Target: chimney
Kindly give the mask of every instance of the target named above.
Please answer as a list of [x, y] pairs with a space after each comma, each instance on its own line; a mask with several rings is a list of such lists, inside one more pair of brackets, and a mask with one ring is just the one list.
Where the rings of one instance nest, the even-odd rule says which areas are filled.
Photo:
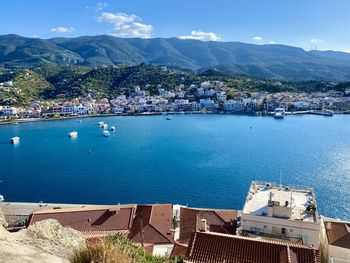
[[198, 229], [202, 232], [207, 232], [207, 220], [205, 219], [201, 219], [200, 229]]

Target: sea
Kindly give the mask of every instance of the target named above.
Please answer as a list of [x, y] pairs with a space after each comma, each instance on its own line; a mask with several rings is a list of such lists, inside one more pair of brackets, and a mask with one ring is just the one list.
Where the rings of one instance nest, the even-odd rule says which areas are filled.
[[[118, 116], [20, 123], [0, 126], [0, 192], [7, 201], [89, 204], [168, 203], [187, 205], [193, 207], [239, 209], [243, 208], [249, 186], [253, 180], [272, 182], [279, 184], [315, 188], [319, 212], [323, 216], [350, 220], [350, 115], [335, 115], [331, 117], [311, 115], [300, 115], [286, 116], [283, 120], [265, 116], [250, 116], [209, 114], [185, 115], [172, 115], [172, 120], [166, 120], [166, 116]], [[101, 128], [97, 124], [101, 121], [116, 127], [116, 132], [110, 132], [110, 137], [103, 137]], [[20, 136], [20, 143], [15, 145], [10, 144], [10, 137]], [[70, 138], [67, 134], [71, 131], [78, 131], [78, 138]]]

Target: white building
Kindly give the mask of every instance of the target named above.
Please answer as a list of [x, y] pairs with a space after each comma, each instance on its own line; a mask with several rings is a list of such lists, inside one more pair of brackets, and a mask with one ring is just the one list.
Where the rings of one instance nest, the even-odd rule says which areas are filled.
[[345, 222], [328, 220], [326, 219], [322, 225], [321, 236], [322, 241], [321, 246], [322, 258], [323, 262], [328, 263], [350, 263], [350, 223]]
[[242, 102], [241, 101], [237, 101], [231, 100], [230, 101], [226, 101], [224, 104], [224, 109], [225, 111], [236, 112], [242, 111], [244, 110], [244, 106]]
[[213, 100], [209, 99], [200, 99], [200, 104], [206, 109], [213, 109], [217, 108], [217, 106]]
[[2, 107], [1, 114], [1, 115], [6, 116], [13, 116], [17, 115], [18, 111], [17, 108], [13, 107], [4, 107], [3, 109]]
[[244, 234], [263, 235], [305, 244], [317, 248], [319, 247], [320, 229], [320, 223], [314, 190], [288, 186], [278, 186], [271, 183], [253, 182], [252, 183], [248, 193], [241, 217], [241, 227], [240, 231]]

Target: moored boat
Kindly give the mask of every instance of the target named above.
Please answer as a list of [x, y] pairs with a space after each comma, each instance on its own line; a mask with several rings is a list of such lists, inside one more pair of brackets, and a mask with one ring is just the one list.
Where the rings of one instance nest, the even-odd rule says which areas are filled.
[[69, 137], [74, 138], [78, 136], [78, 132], [76, 131], [72, 131], [70, 132], [69, 133]]
[[284, 118], [285, 114], [285, 109], [283, 108], [276, 108], [274, 112], [274, 118], [278, 118], [279, 119]]
[[166, 118], [166, 120], [171, 120], [171, 118], [172, 120], [171, 115], [168, 114]]
[[101, 127], [106, 130], [107, 128], [108, 130], [108, 124], [104, 123]]
[[102, 127], [104, 124], [104, 122], [100, 121], [102, 122], [98, 122], [98, 126]]
[[110, 136], [110, 134], [108, 130], [103, 130], [103, 136], [108, 137]]
[[111, 131], [115, 131], [116, 129], [116, 127], [115, 126], [111, 126]]
[[20, 142], [20, 137], [16, 136], [16, 137], [11, 138], [11, 140], [10, 140], [12, 144], [16, 144]]

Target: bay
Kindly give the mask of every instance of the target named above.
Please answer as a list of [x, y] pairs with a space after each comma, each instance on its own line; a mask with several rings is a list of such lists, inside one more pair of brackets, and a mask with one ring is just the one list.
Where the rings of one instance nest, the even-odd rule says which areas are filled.
[[[53, 121], [34, 122], [0, 126], [0, 180], [0, 193], [9, 201], [76, 203], [110, 204], [121, 203], [178, 203], [195, 207], [242, 209], [251, 180], [260, 180], [315, 188], [319, 209], [321, 215], [350, 220], [350, 116], [340, 115], [329, 117], [306, 115], [287, 116], [281, 120], [268, 117], [225, 115], [174, 115], [171, 121], [165, 120], [165, 116], [141, 116], [88, 118]], [[103, 137], [101, 128], [96, 124], [100, 121], [117, 126], [116, 132], [111, 132], [111, 137]], [[9, 141], [12, 136], [20, 136], [21, 142], [17, 145], [11, 145]], [[68, 138], [68, 131], [78, 131], [78, 137], [74, 139]]]

